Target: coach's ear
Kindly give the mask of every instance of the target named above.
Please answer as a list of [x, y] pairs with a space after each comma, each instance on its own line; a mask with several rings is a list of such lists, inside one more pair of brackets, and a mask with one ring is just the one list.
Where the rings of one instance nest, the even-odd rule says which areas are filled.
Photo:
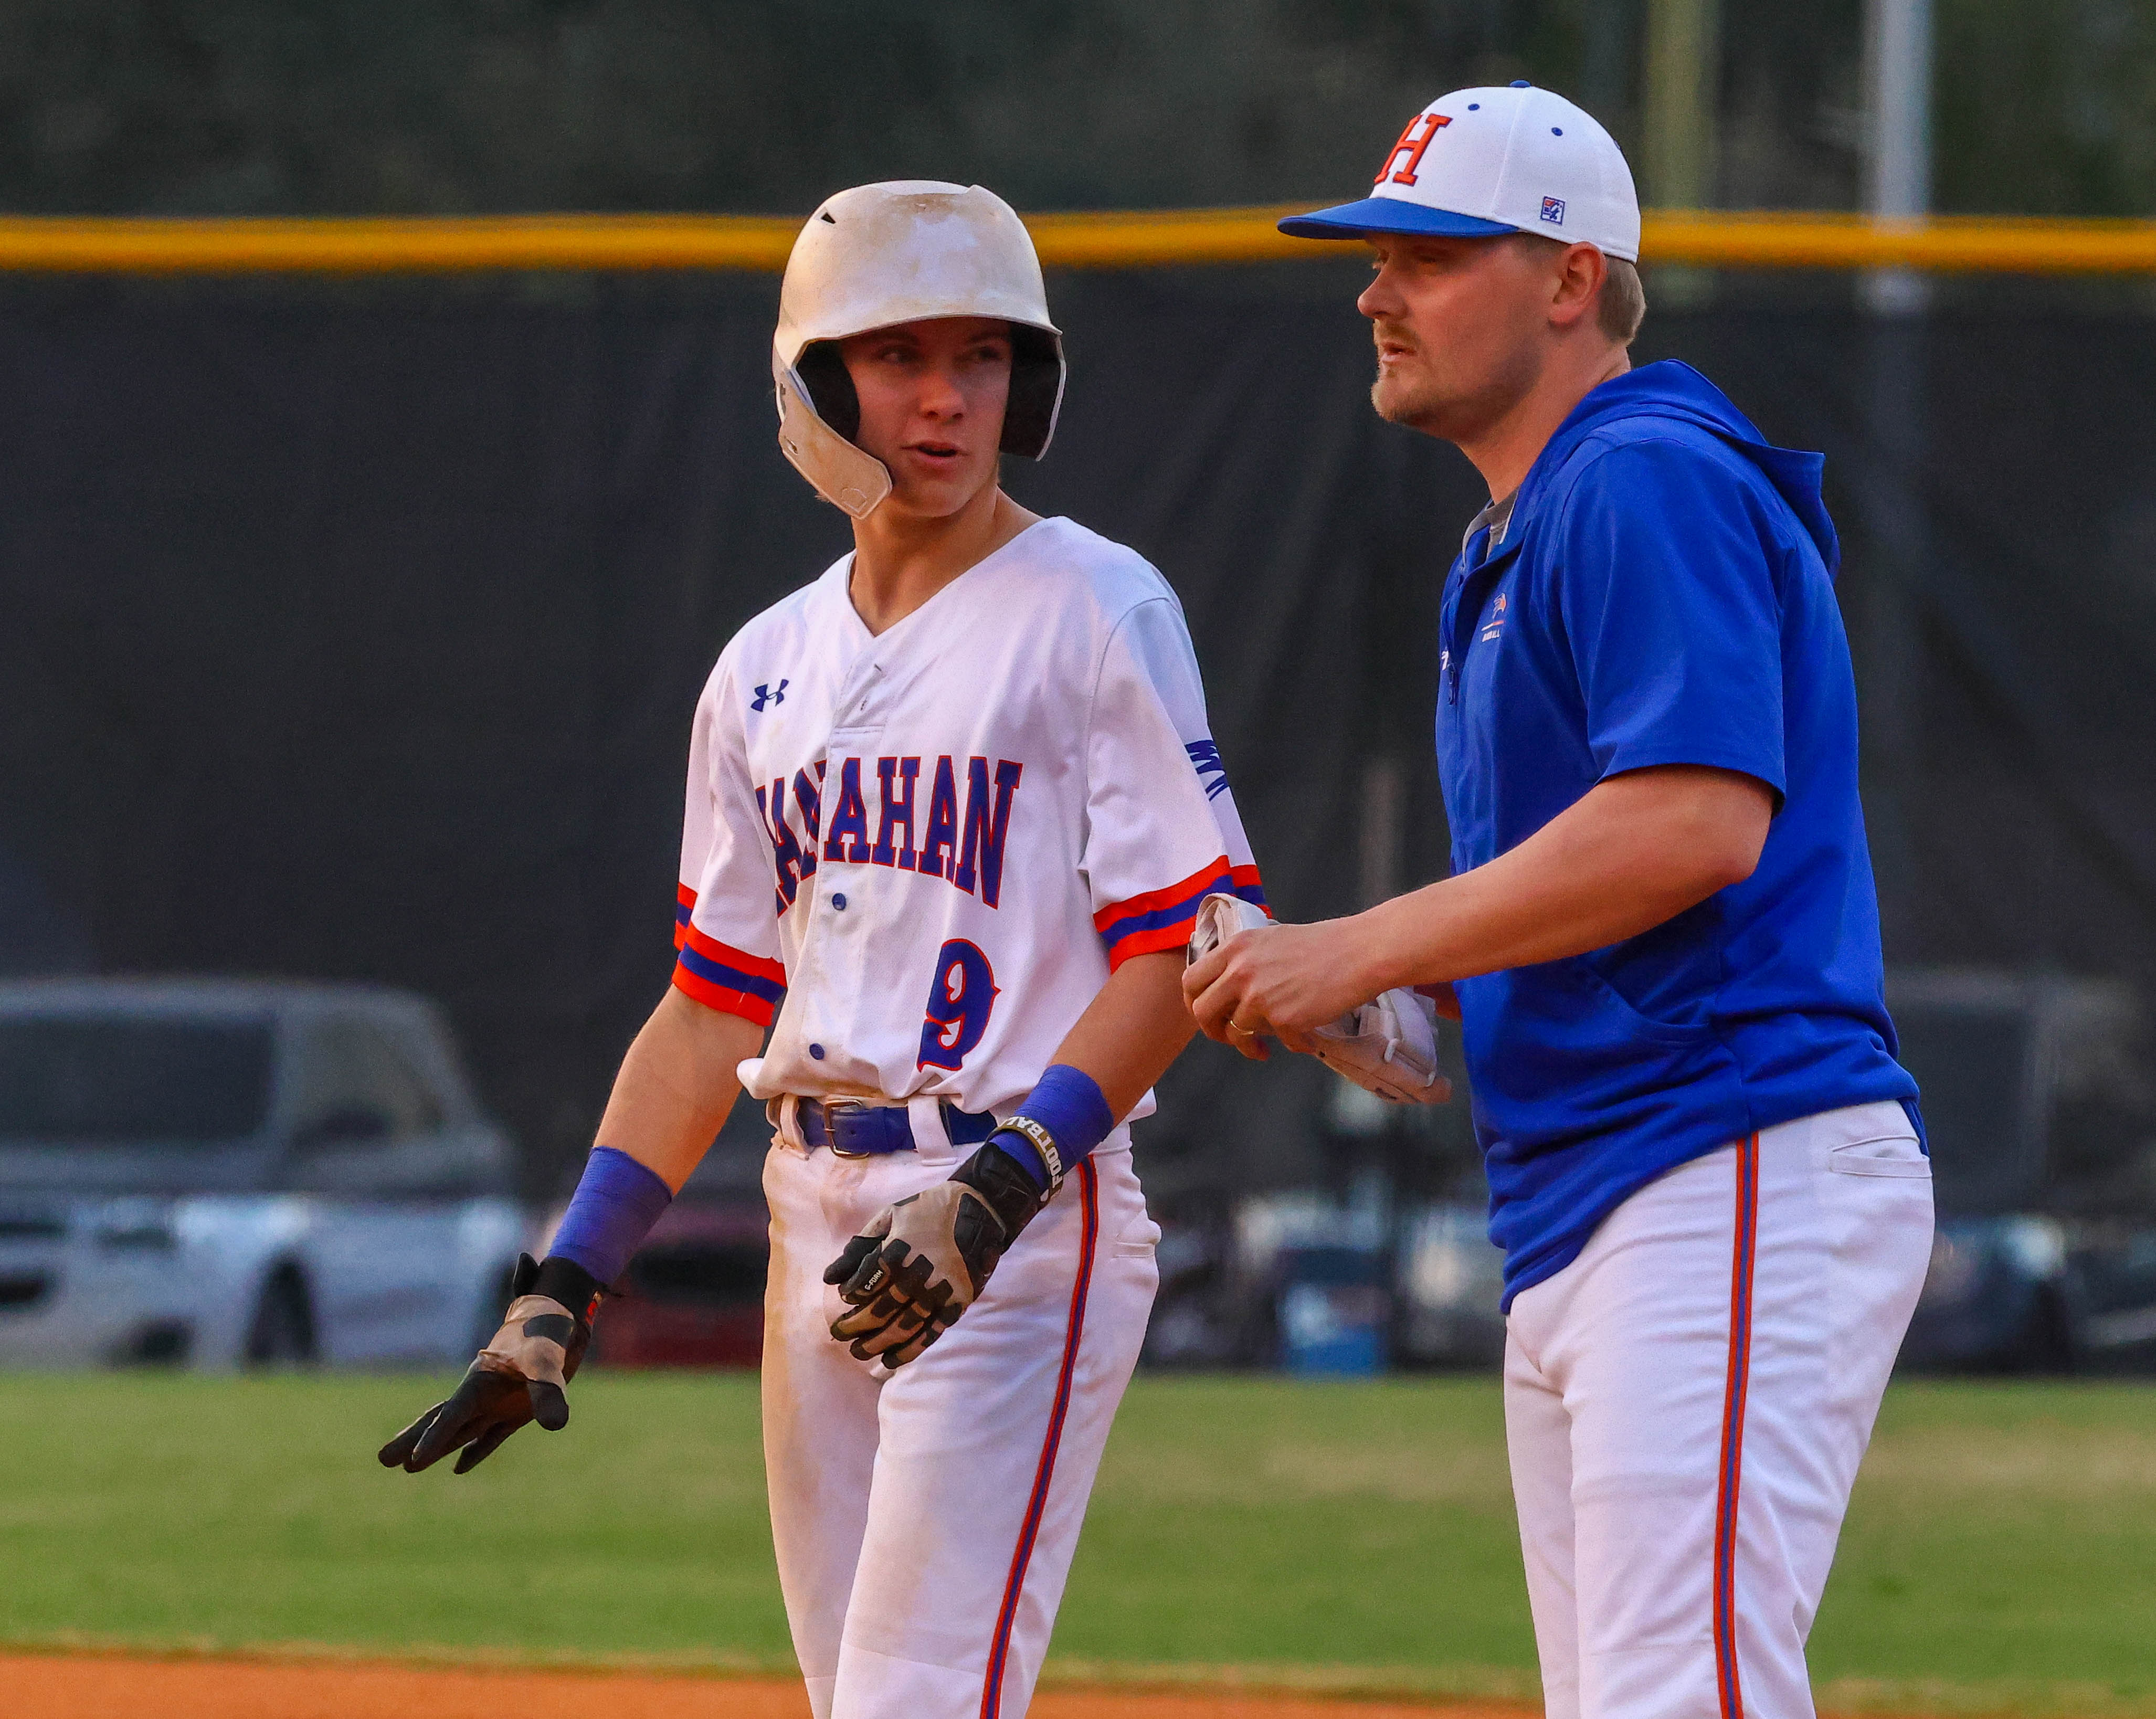
[[1549, 320], [1553, 326], [1568, 329], [1596, 314], [1603, 285], [1608, 273], [1606, 259], [1599, 247], [1584, 242], [1563, 246], [1554, 256], [1552, 272]]

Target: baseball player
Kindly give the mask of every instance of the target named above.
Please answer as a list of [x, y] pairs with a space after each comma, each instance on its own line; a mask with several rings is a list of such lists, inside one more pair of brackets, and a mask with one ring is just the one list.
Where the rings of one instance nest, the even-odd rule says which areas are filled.
[[1313, 1029], [1389, 987], [1450, 983], [1456, 997], [1505, 1276], [1507, 1438], [1547, 1705], [1553, 1719], [1801, 1719], [1813, 1711], [1803, 1655], [1860, 1458], [1928, 1260], [1933, 1205], [1912, 1080], [1897, 1062], [1859, 796], [1854, 685], [1833, 589], [1837, 541], [1820, 500], [1819, 456], [1775, 449], [1705, 377], [1673, 362], [1631, 370], [1626, 351], [1642, 315], [1637, 203], [1624, 157], [1592, 117], [1552, 93], [1521, 85], [1453, 92], [1418, 114], [1383, 159], [1369, 198], [1282, 222], [1294, 236], [1368, 241], [1374, 273], [1358, 304], [1374, 327], [1380, 415], [1460, 446], [1490, 487], [1442, 593], [1435, 735], [1455, 875], [1347, 920], [1241, 931], [1191, 967], [1186, 986], [1204, 1029], [1245, 1047], [1265, 1033], [1304, 1049]]
[[529, 1419], [556, 1429], [599, 1296], [703, 1153], [740, 1091], [766, 1104], [775, 1130], [764, 1183], [772, 1216], [762, 1388], [772, 1523], [793, 1638], [818, 1719], [992, 1719], [1029, 1704], [1112, 1415], [1134, 1367], [1157, 1283], [1154, 1226], [1132, 1167], [1128, 1123], [1193, 1032], [1178, 981], [1199, 903], [1211, 892], [1263, 897], [1216, 748], [1183, 613], [1167, 583], [1140, 557], [1065, 519], [1038, 519], [999, 489], [998, 453], [1039, 458], [1053, 434], [1065, 370], [1033, 245], [1014, 213], [984, 188], [907, 181], [856, 187], [829, 198], [801, 231], [785, 274], [773, 358], [783, 450], [822, 495], [852, 517], [855, 551], [742, 629], [721, 653], [696, 711], [691, 742], [672, 988], [627, 1054], [582, 1181], [543, 1264], [525, 1264], [505, 1325], [455, 1393], [384, 1448], [382, 1461], [416, 1470], [459, 1449], [461, 1474]]

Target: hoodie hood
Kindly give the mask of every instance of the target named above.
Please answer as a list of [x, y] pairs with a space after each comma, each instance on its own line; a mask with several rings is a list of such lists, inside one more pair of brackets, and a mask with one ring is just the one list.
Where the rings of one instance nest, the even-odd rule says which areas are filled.
[[1628, 372], [1590, 391], [1560, 425], [1524, 481], [1515, 513], [1522, 518], [1529, 514], [1578, 450], [1590, 441], [1614, 443], [1653, 434], [1658, 427], [1676, 422], [1704, 430], [1755, 466], [1783, 498], [1815, 545], [1830, 577], [1839, 571], [1839, 541], [1820, 495], [1825, 455], [1774, 447], [1723, 393], [1699, 372], [1681, 361], [1661, 360]]

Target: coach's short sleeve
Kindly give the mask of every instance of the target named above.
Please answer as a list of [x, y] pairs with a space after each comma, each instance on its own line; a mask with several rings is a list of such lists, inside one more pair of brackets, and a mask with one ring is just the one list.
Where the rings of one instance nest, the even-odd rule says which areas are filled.
[[1602, 777], [1655, 766], [1697, 765], [1740, 772], [1785, 793], [1780, 611], [1770, 505], [1745, 478], [1705, 450], [1672, 439], [1622, 444], [1599, 454], [1580, 475], [1563, 507], [1555, 569], [1557, 606], [1585, 701], [1588, 743]]
[[692, 731], [675, 916], [676, 961], [672, 983], [696, 1002], [769, 1026], [786, 988], [785, 971], [779, 959], [778, 900], [761, 808], [750, 783], [729, 661], [722, 656], [699, 703]]
[[1086, 738], [1086, 827], [1081, 862], [1111, 970], [1134, 955], [1181, 947], [1189, 937], [1199, 903], [1206, 894], [1229, 890], [1262, 906], [1264, 893], [1218, 750], [1211, 740], [1197, 661], [1180, 611], [1172, 599], [1160, 597], [1137, 603], [1113, 628], [1104, 649], [1091, 706]]

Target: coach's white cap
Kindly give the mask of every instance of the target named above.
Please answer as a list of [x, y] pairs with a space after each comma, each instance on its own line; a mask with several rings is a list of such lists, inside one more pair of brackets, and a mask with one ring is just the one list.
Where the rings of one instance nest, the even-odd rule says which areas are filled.
[[1637, 263], [1641, 222], [1632, 177], [1622, 153], [1604, 128], [1584, 110], [1559, 95], [1522, 81], [1508, 86], [1466, 89], [1440, 97], [1409, 123], [1380, 168], [1372, 194], [1359, 201], [1281, 220], [1279, 230], [1295, 237], [1346, 240], [1378, 233], [1483, 238], [1518, 231], [1594, 245], [1607, 255]]

